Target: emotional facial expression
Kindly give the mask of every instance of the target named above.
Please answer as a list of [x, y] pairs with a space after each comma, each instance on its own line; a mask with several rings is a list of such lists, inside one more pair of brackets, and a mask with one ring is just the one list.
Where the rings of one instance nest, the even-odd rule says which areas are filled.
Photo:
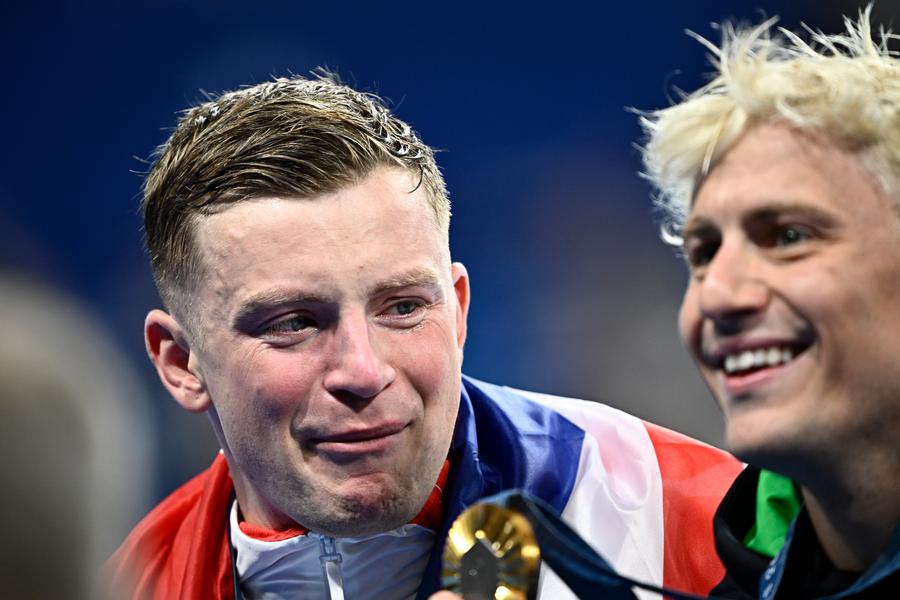
[[361, 535], [397, 527], [413, 517], [429, 495], [449, 448], [459, 403], [460, 375], [469, 285], [463, 265], [451, 265], [444, 236], [438, 231], [424, 191], [407, 172], [381, 168], [354, 186], [313, 198], [261, 198], [237, 203], [199, 222], [196, 241], [203, 250], [206, 277], [199, 285], [196, 307], [202, 343], [190, 358], [211, 402], [211, 416], [234, 477], [239, 504], [248, 522], [280, 528], [294, 522], [329, 535]]
[[684, 247], [690, 266], [690, 278], [680, 314], [680, 333], [726, 416], [726, 441], [738, 456], [766, 467], [792, 457], [837, 451], [865, 439], [878, 439], [897, 426], [900, 409], [900, 229], [896, 202], [857, 153], [837, 146], [822, 135], [801, 132], [779, 123], [752, 127], [723, 157], [699, 188], [684, 231]]

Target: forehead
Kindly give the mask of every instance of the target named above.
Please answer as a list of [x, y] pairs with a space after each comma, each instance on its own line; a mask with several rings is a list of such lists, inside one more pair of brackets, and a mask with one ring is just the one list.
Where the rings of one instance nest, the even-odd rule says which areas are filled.
[[423, 188], [414, 189], [417, 182], [407, 173], [399, 170], [378, 169], [358, 184], [312, 198], [267, 197], [242, 201], [200, 220], [197, 227], [197, 240], [207, 276], [204, 283], [220, 301], [260, 291], [263, 287], [304, 287], [311, 291], [344, 290], [371, 285], [375, 280], [430, 268], [436, 272], [449, 269], [449, 257], [444, 239], [435, 222]]
[[799, 130], [784, 123], [763, 123], [750, 128], [729, 150], [700, 185], [691, 208], [686, 229], [690, 229], [695, 222], [713, 216], [722, 217], [757, 208], [761, 203], [774, 206], [803, 204], [820, 208], [858, 213], [862, 210], [879, 213], [881, 218], [895, 210], [895, 204], [860, 153], [837, 144], [824, 135], [813, 131]]

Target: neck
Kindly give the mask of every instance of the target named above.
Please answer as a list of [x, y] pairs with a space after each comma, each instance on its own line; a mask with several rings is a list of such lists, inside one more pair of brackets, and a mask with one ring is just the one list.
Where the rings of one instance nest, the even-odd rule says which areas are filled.
[[862, 572], [874, 562], [884, 549], [900, 522], [900, 460], [866, 460], [864, 473], [860, 468], [860, 461], [857, 455], [854, 468], [845, 473], [833, 467], [828, 471], [818, 471], [827, 475], [810, 479], [809, 483], [800, 481], [811, 522], [824, 552], [838, 569], [853, 572]]

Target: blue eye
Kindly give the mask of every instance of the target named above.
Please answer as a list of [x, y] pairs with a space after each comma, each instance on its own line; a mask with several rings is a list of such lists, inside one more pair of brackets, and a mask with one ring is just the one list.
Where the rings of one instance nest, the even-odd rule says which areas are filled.
[[302, 315], [295, 315], [290, 318], [278, 321], [270, 325], [266, 329], [267, 332], [280, 333], [298, 333], [315, 326], [315, 322], [311, 319]]
[[811, 237], [807, 232], [795, 227], [787, 226], [778, 231], [774, 241], [776, 246], [787, 246], [799, 243], [807, 240]]
[[398, 315], [407, 315], [411, 314], [417, 310], [421, 306], [418, 302], [412, 301], [403, 301], [393, 305]]

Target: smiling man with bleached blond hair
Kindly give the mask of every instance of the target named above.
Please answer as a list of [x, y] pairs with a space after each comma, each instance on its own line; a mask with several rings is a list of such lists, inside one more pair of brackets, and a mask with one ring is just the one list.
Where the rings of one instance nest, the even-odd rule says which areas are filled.
[[888, 47], [896, 37], [885, 31], [874, 37], [870, 23], [871, 5], [838, 36], [808, 30], [805, 36], [773, 28], [774, 18], [751, 30], [724, 26], [721, 47], [702, 41], [713, 53], [717, 77], [677, 105], [644, 116], [643, 123], [649, 136], [644, 155], [648, 175], [659, 191], [658, 202], [667, 212], [666, 237], [679, 242], [688, 263], [689, 279], [679, 318], [681, 337], [725, 414], [729, 450], [753, 465], [737, 480], [716, 515], [717, 547], [729, 574], [717, 591], [732, 597], [777, 598], [900, 598], [900, 297], [900, 62]]

